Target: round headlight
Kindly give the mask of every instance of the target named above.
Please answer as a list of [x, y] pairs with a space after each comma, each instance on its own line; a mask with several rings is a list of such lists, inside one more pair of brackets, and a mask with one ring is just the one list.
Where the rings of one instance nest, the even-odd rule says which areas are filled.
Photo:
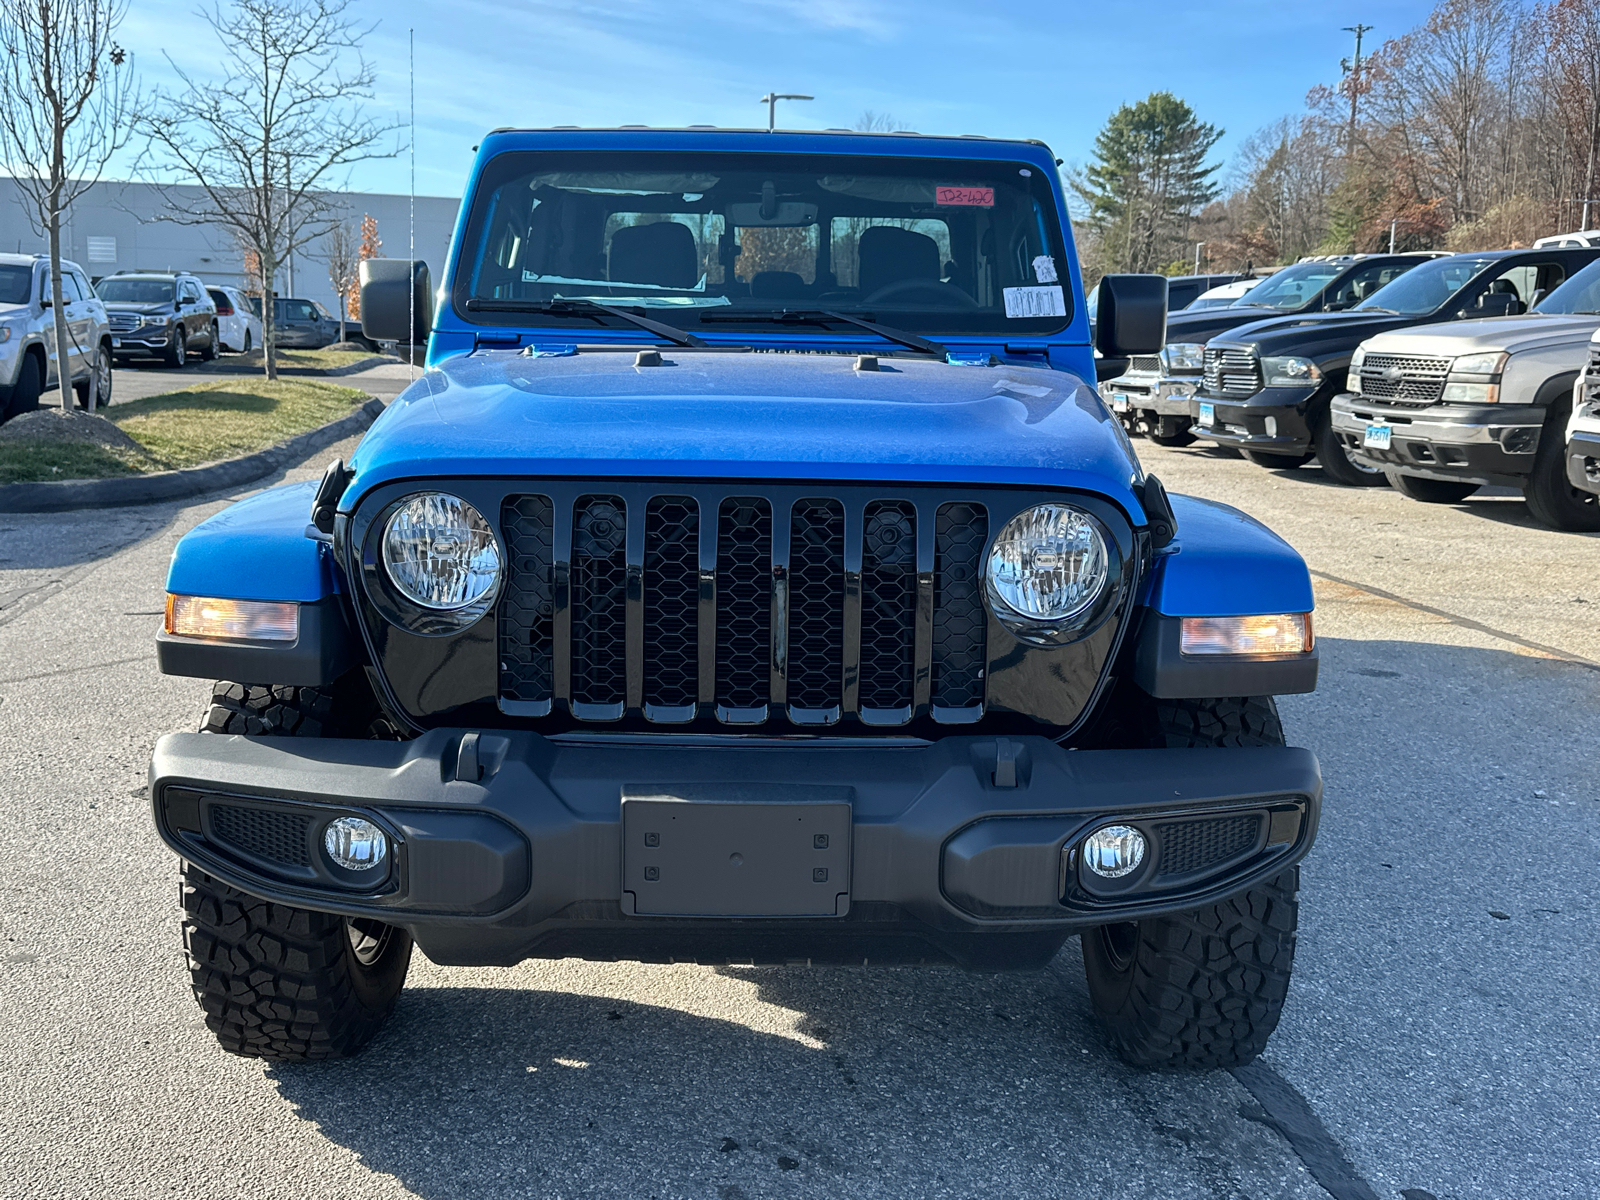
[[486, 610], [499, 580], [502, 559], [493, 533], [483, 516], [468, 502], [446, 493], [421, 493], [403, 500], [390, 515], [382, 539], [382, 556], [385, 569], [398, 592], [407, 600], [428, 610], [445, 611], [479, 608]]
[[1095, 519], [1075, 507], [1055, 503], [1036, 506], [1012, 518], [997, 535], [990, 550], [987, 567], [987, 589], [998, 616], [1005, 621], [1008, 615], [1046, 624], [1066, 623], [1087, 613], [1105, 589], [1109, 577], [1110, 555], [1104, 535]]

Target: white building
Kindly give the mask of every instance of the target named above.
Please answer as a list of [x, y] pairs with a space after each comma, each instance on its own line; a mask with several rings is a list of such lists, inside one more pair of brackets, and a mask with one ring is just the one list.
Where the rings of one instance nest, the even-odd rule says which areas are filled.
[[[213, 226], [194, 226], [161, 219], [172, 203], [182, 204], [201, 193], [197, 187], [107, 181], [95, 185], [79, 199], [62, 226], [62, 255], [79, 263], [94, 278], [126, 270], [186, 270], [211, 283], [245, 286], [242, 253], [227, 231]], [[404, 195], [337, 193], [354, 230], [365, 214], [375, 218], [384, 257], [406, 258], [410, 239], [409, 198]], [[459, 204], [459, 199], [417, 196], [415, 202], [415, 255], [429, 265], [435, 283], [440, 279]], [[337, 316], [338, 301], [316, 243], [299, 250], [277, 279], [277, 294], [318, 300]], [[25, 198], [13, 179], [0, 175], [0, 252], [46, 253], [48, 241], [34, 232], [28, 218]]]

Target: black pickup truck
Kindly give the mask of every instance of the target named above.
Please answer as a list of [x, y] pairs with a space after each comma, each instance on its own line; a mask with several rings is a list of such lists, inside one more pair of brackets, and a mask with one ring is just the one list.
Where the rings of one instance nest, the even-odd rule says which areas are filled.
[[1386, 486], [1384, 472], [1352, 459], [1330, 423], [1332, 397], [1344, 392], [1350, 360], [1357, 347], [1369, 337], [1401, 328], [1467, 318], [1520, 315], [1578, 270], [1600, 257], [1600, 248], [1478, 251], [1449, 256], [1416, 267], [1347, 311], [1277, 318], [1246, 324], [1206, 343], [1201, 382], [1192, 403], [1197, 435], [1238, 450], [1256, 464], [1274, 468], [1296, 467], [1316, 457], [1330, 479], [1352, 486]]

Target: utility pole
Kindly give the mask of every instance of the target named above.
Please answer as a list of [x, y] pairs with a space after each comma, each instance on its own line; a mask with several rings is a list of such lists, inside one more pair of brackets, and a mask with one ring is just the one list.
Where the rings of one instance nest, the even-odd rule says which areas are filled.
[[781, 94], [770, 92], [761, 98], [761, 102], [768, 104], [769, 110], [768, 133], [773, 132], [775, 128], [775, 105], [778, 100], [793, 100], [808, 101], [813, 100], [814, 96], [798, 94]]
[[1375, 27], [1359, 23], [1352, 27], [1343, 27], [1343, 31], [1352, 32], [1355, 38], [1354, 59], [1342, 61], [1341, 66], [1349, 77], [1350, 107], [1347, 154], [1353, 156], [1355, 145], [1355, 134], [1360, 80], [1362, 39], [1364, 34], [1371, 31]]

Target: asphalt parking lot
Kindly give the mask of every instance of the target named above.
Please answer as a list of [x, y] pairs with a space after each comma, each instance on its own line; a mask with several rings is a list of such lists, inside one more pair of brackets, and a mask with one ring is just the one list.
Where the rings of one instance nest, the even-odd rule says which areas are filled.
[[[1290, 739], [1319, 753], [1328, 784], [1320, 841], [1304, 868], [1299, 956], [1287, 1015], [1262, 1061], [1299, 1093], [1352, 1167], [1344, 1179], [1296, 1153], [1286, 1112], [1225, 1073], [1134, 1073], [1110, 1055], [1090, 1016], [1075, 942], [1043, 974], [980, 976], [942, 970], [724, 969], [546, 962], [490, 970], [439, 969], [418, 956], [393, 1021], [360, 1059], [324, 1066], [266, 1066], [219, 1052], [189, 994], [179, 945], [175, 863], [151, 830], [143, 788], [147, 754], [159, 734], [198, 722], [207, 685], [158, 675], [153, 654], [166, 561], [179, 535], [232, 500], [0, 519], [0, 1113], [0, 1195], [7, 1197], [713, 1197], [1214, 1197], [1418, 1200], [1591, 1197], [1600, 1192], [1600, 930], [1595, 869], [1600, 803], [1593, 748], [1600, 675], [1598, 537], [1539, 530], [1515, 497], [1490, 495], [1455, 506], [1421, 506], [1390, 491], [1335, 488], [1313, 467], [1276, 474], [1202, 448], [1164, 450], [1139, 442], [1140, 456], [1171, 488], [1228, 501], [1268, 521], [1300, 549], [1316, 574], [1323, 685], [1281, 704]], [[322, 451], [288, 477], [309, 478], [345, 446]]]

